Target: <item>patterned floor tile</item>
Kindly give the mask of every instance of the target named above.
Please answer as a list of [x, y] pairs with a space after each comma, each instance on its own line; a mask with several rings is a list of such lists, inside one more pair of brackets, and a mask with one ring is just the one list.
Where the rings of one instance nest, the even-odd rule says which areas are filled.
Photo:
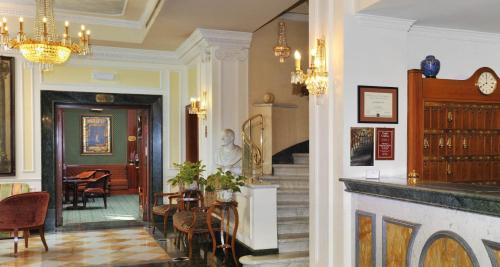
[[[124, 230], [110, 230], [79, 232], [60, 232], [46, 235], [49, 251], [45, 252], [42, 244], [38, 236], [32, 236], [30, 239], [30, 244], [29, 248], [24, 248], [24, 241], [20, 240], [19, 252], [16, 258], [13, 254], [13, 239], [0, 240], [0, 266], [4, 267], [11, 266], [48, 266], [52, 267], [61, 266], [73, 266], [71, 267], [85, 266], [125, 264], [139, 264], [154, 261], [167, 261], [171, 258], [165, 251], [149, 234], [144, 228], [135, 228]], [[128, 238], [121, 238], [124, 236]]]

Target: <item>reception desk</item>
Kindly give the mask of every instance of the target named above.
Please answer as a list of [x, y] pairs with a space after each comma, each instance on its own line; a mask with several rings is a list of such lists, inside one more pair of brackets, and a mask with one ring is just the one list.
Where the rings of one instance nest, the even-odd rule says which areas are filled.
[[353, 261], [358, 266], [416, 266], [420, 267], [447, 266], [481, 267], [486, 266], [500, 267], [500, 187], [463, 184], [434, 183], [411, 186], [406, 184], [406, 180], [370, 180], [341, 178], [345, 185], [345, 191], [349, 192], [352, 228]]

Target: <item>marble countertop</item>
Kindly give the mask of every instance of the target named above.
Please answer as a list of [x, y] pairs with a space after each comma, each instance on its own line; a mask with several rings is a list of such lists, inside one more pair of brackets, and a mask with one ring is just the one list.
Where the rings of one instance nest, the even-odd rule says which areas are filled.
[[386, 179], [374, 180], [345, 178], [341, 178], [340, 181], [344, 182], [347, 192], [356, 193], [410, 202], [453, 209], [474, 213], [476, 213], [500, 217], [500, 186], [474, 185], [470, 184], [450, 183], [427, 183], [415, 185], [407, 185], [406, 180], [398, 179]]

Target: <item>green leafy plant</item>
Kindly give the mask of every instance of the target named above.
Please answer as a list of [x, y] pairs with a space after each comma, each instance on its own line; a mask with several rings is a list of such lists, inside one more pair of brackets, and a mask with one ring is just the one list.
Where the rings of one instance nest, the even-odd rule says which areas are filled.
[[209, 176], [207, 178], [203, 183], [206, 187], [206, 191], [212, 192], [218, 190], [230, 190], [233, 192], [240, 192], [240, 187], [243, 186], [246, 179], [244, 176], [234, 176], [231, 172], [227, 171], [225, 173], [222, 169], [218, 168], [216, 173]]
[[195, 162], [191, 162], [187, 161], [181, 164], [175, 162], [174, 165], [179, 170], [178, 174], [174, 177], [168, 180], [171, 185], [176, 186], [190, 185], [196, 182], [199, 184], [203, 184], [205, 179], [202, 174], [205, 170], [206, 165], [203, 165], [201, 161]]

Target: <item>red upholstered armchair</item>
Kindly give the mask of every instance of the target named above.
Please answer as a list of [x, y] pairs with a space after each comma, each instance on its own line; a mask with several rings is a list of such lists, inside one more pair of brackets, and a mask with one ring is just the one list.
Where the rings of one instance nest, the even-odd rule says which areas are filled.
[[40, 233], [40, 236], [46, 251], [49, 251], [44, 236], [44, 228], [45, 220], [48, 208], [49, 198], [49, 193], [45, 192], [33, 192], [31, 193], [18, 194], [6, 198], [0, 201], [0, 231], [10, 231], [14, 233], [14, 253], [17, 254], [18, 239], [19, 231], [23, 231], [25, 242], [25, 247], [28, 248], [28, 243], [29, 231], [32, 229], [38, 229]]

